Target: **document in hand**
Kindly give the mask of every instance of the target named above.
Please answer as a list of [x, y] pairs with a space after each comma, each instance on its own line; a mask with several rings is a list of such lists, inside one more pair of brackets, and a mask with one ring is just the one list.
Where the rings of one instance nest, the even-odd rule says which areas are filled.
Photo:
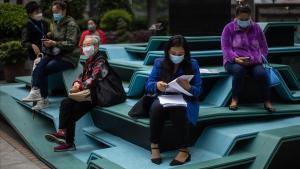
[[164, 107], [180, 106], [188, 107], [187, 106], [187, 104], [185, 100], [184, 100], [182, 95], [181, 94], [179, 95], [162, 95], [158, 96], [158, 98], [160, 102], [160, 104]]
[[221, 70], [215, 69], [203, 69], [201, 68], [199, 69], [200, 73], [207, 74], [217, 74], [223, 72]]
[[188, 95], [188, 96], [192, 96], [192, 94], [187, 91], [177, 83], [177, 79], [184, 80], [192, 81], [190, 80], [195, 76], [193, 75], [183, 75], [179, 77], [168, 83], [168, 88], [167, 86], [166, 92], [182, 93]]

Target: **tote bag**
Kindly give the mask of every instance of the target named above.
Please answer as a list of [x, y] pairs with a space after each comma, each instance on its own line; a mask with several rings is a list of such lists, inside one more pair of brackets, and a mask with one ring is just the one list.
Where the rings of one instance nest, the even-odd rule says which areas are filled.
[[279, 72], [272, 67], [269, 63], [265, 57], [266, 56], [262, 56], [263, 61], [264, 65], [264, 67], [268, 75], [269, 80], [271, 88], [272, 87], [276, 86], [280, 84], [281, 84], [281, 82], [278, 76], [279, 74]]

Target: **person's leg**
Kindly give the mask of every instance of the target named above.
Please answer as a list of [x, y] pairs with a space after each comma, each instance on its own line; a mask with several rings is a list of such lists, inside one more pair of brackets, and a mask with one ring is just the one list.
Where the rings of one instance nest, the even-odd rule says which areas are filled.
[[72, 106], [73, 108], [75, 103], [76, 105], [76, 101], [73, 100], [69, 98], [65, 98], [61, 103], [60, 105], [59, 122], [59, 126], [58, 131], [53, 133], [49, 133], [45, 135], [46, 140], [47, 140], [50, 142], [54, 142], [60, 144], [65, 143], [65, 130], [67, 127], [68, 121], [69, 121], [71, 116], [73, 112], [72, 111]]
[[158, 99], [156, 99], [152, 104], [150, 108], [149, 115], [150, 113], [150, 139], [151, 143], [158, 144], [160, 143], [160, 140], [161, 134], [167, 114], [163, 112], [164, 110], [163, 106], [160, 103]]
[[233, 76], [232, 87], [232, 101], [230, 105], [231, 108], [232, 106], [233, 110], [236, 110], [237, 108], [238, 100], [241, 94], [244, 84], [245, 80], [245, 76], [247, 72], [247, 69], [241, 65], [234, 63], [227, 63], [225, 66], [226, 71], [231, 75]]
[[32, 82], [32, 87], [36, 87], [39, 88], [40, 84], [40, 78], [44, 71], [44, 69], [48, 63], [51, 59], [49, 58], [42, 58], [40, 62], [37, 64], [35, 69], [33, 70], [32, 75], [31, 84]]
[[170, 117], [171, 120], [177, 132], [179, 141], [180, 143], [179, 148], [179, 152], [175, 158], [170, 164], [171, 165], [177, 165], [182, 164], [190, 160], [190, 155], [187, 148], [189, 145], [189, 124], [186, 115], [186, 107], [171, 107], [173, 108], [169, 108], [168, 110]]
[[161, 133], [162, 132], [165, 120], [166, 120], [167, 114], [164, 110], [163, 106], [160, 103], [158, 99], [156, 99], [152, 104], [150, 108], [149, 115], [150, 113], [150, 133], [151, 151], [151, 161], [156, 164], [160, 164], [161, 162], [159, 146], [160, 141]]
[[76, 121], [77, 121], [94, 107], [95, 106], [90, 103], [92, 102], [74, 102], [74, 103], [70, 109], [71, 109], [69, 114], [68, 117], [69, 117], [67, 122], [66, 120], [66, 125], [64, 126], [59, 126], [62, 127], [66, 127], [65, 134], [66, 139], [66, 143], [64, 144], [62, 144], [56, 147], [54, 147], [54, 151], [58, 152], [63, 151], [69, 151], [77, 149], [75, 148], [74, 139], [75, 135]]
[[40, 87], [41, 79], [39, 78], [43, 72], [44, 68], [50, 60], [51, 59], [45, 58], [43, 58], [37, 65], [35, 69], [34, 69], [32, 73], [32, 77], [31, 81], [32, 87], [30, 93], [26, 97], [22, 99], [22, 101], [27, 102], [33, 102], [42, 100], [41, 92]]
[[38, 77], [42, 80], [41, 81], [39, 88], [41, 89], [41, 94], [43, 98], [47, 98], [48, 94], [48, 76], [51, 74], [57, 73], [65, 70], [73, 68], [72, 64], [61, 60], [62, 59], [51, 59], [46, 65], [43, 70], [43, 73]]
[[271, 98], [270, 100], [271, 94], [271, 90], [270, 83], [268, 75], [263, 66], [264, 65], [256, 65], [252, 67], [251, 68], [250, 70], [251, 74], [258, 84], [258, 88], [260, 93], [262, 93], [262, 97], [264, 101], [265, 106], [268, 111], [275, 111], [275, 109], [272, 109]]
[[48, 102], [47, 98], [48, 94], [48, 77], [51, 73], [52, 74], [66, 70], [72, 68], [72, 64], [69, 63], [61, 60], [62, 59], [51, 59], [45, 66], [43, 69], [43, 73], [40, 74], [39, 79], [39, 86], [41, 94], [41, 95], [43, 99], [37, 102], [37, 104], [33, 107], [31, 108], [34, 110], [40, 110], [48, 106]]
[[72, 111], [72, 109], [75, 105], [76, 103], [77, 102], [69, 98], [65, 98], [61, 103], [60, 107], [59, 122], [59, 130], [64, 130], [64, 132], [67, 127], [68, 121], [69, 121], [71, 117], [70, 114], [74, 113]]
[[[66, 143], [69, 144], [74, 144], [75, 130], [76, 125], [76, 121], [77, 121], [87, 113], [95, 106], [90, 103], [92, 102], [76, 102], [73, 104], [72, 111], [70, 114], [70, 117], [67, 122], [65, 130], [66, 136]], [[64, 127], [63, 125], [62, 127]]]

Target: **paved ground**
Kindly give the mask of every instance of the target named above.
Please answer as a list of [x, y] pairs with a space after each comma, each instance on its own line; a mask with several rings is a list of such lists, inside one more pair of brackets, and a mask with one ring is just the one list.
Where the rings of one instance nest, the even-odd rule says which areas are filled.
[[48, 167], [43, 163], [27, 148], [25, 144], [21, 139], [9, 125], [5, 122], [3, 118], [2, 119], [0, 115], [0, 169], [49, 169], [49, 167]]

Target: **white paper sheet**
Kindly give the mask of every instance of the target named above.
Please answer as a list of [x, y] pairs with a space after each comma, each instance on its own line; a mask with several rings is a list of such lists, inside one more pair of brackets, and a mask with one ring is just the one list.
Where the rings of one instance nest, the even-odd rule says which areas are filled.
[[180, 106], [188, 107], [187, 106], [187, 104], [185, 100], [184, 100], [182, 95], [161, 95], [159, 96], [158, 97], [158, 98], [160, 102], [160, 104], [164, 107]]
[[216, 74], [222, 72], [221, 70], [215, 69], [205, 69], [201, 68], [199, 69], [200, 73], [207, 74]]
[[188, 96], [192, 96], [192, 94], [187, 91], [176, 82], [177, 79], [184, 80], [192, 81], [190, 80], [195, 76], [193, 75], [183, 75], [175, 79], [169, 83], [168, 84], [168, 88], [167, 86], [166, 92], [182, 93], [188, 95]]

